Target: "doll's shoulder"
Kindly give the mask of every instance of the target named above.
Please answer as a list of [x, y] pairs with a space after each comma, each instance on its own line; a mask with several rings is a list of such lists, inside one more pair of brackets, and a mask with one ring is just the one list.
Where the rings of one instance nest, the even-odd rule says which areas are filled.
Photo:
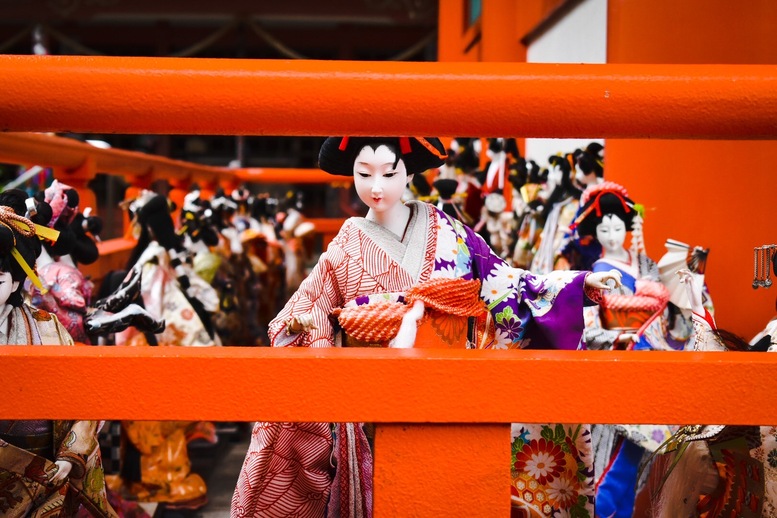
[[26, 312], [32, 317], [33, 321], [37, 323], [44, 322], [50, 322], [56, 319], [56, 315], [45, 310], [24, 303], [23, 310]]
[[73, 339], [54, 313], [25, 304], [18, 308], [29, 316], [29, 320], [37, 329], [42, 344], [49, 345], [74, 345]]

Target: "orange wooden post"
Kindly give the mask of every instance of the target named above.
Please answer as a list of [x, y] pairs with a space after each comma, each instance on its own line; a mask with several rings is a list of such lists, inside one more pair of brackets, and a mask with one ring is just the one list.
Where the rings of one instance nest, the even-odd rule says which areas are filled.
[[56, 179], [76, 189], [79, 195], [79, 207], [81, 211], [90, 206], [94, 211], [97, 207], [97, 203], [96, 196], [88, 184], [96, 176], [97, 172], [95, 166], [94, 158], [88, 157], [78, 167], [66, 170], [67, 173]]
[[481, 18], [481, 60], [487, 62], [508, 62], [525, 61], [525, 46], [519, 42], [520, 36], [516, 32], [516, 19], [518, 11], [518, 3], [514, 0], [490, 0], [484, 3]]
[[376, 517], [413, 516], [435, 517], [448, 516], [508, 516], [510, 507], [510, 424], [417, 424], [401, 423], [397, 424], [380, 424], [376, 427], [374, 469], [374, 508]]

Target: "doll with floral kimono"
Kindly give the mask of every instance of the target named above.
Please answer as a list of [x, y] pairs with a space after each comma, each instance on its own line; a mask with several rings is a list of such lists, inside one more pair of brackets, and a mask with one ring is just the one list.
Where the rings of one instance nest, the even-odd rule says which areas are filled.
[[[101, 465], [97, 437], [100, 421], [7, 420], [0, 419], [0, 510], [5, 517], [70, 517], [75, 516], [112, 517], [117, 516], [105, 498], [105, 482]], [[20, 214], [26, 213], [24, 203], [17, 207], [0, 206], [0, 345], [73, 345], [72, 339], [55, 315], [25, 304], [22, 298], [22, 284], [29, 275], [36, 284], [40, 283], [34, 270], [36, 257], [41, 251], [34, 223]]]
[[[599, 308], [590, 308], [587, 312], [586, 330], [583, 337], [588, 348], [596, 349], [624, 347], [639, 349], [670, 349], [665, 339], [666, 329], [663, 313], [669, 300], [669, 292], [659, 281], [657, 265], [645, 254], [641, 236], [641, 217], [625, 188], [612, 182], [606, 182], [586, 191], [581, 201], [583, 210], [574, 223], [577, 233], [581, 238], [590, 236], [595, 238], [602, 247], [602, 255], [591, 267], [594, 272], [616, 269], [621, 273], [623, 286], [616, 291], [606, 294]], [[632, 245], [630, 249], [625, 248], [626, 235], [632, 230]]]
[[[582, 309], [589, 297], [598, 297], [608, 281], [618, 285], [618, 273], [557, 272], [541, 277], [507, 266], [474, 231], [429, 204], [415, 201], [404, 203], [400, 201], [411, 176], [443, 164], [445, 150], [437, 138], [333, 137], [326, 140], [319, 155], [319, 167], [332, 174], [353, 176], [357, 195], [368, 207], [367, 216], [348, 219], [315, 267], [270, 326], [269, 337], [273, 346], [328, 347], [339, 346], [489, 348], [512, 348], [523, 347], [576, 349], [583, 329]], [[261, 423], [256, 424], [232, 502], [232, 516], [372, 516], [372, 456], [363, 427], [357, 423], [334, 423], [335, 443], [329, 423]], [[336, 461], [336, 470], [331, 473], [330, 457]]]

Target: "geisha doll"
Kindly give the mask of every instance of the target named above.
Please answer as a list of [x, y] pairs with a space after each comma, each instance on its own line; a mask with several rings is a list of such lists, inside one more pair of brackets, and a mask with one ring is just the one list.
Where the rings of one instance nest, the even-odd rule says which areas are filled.
[[[135, 224], [139, 226], [140, 235], [129, 261], [128, 270], [138, 269], [141, 273], [140, 294], [143, 305], [150, 315], [165, 321], [164, 330], [158, 334], [144, 333], [131, 328], [116, 335], [117, 345], [152, 345], [202, 347], [221, 345], [218, 335], [214, 332], [209, 312], [216, 309], [218, 302], [213, 288], [193, 272], [187, 260], [180, 236], [176, 234], [167, 199], [163, 196], [146, 192], [129, 204]], [[128, 490], [141, 502], [163, 502], [170, 508], [196, 509], [207, 503], [206, 484], [199, 475], [192, 472], [186, 446], [187, 440], [194, 433], [215, 443], [215, 428], [212, 423], [199, 423], [171, 421], [121, 421], [122, 431], [127, 439], [122, 472], [123, 481]]]
[[87, 344], [92, 343], [85, 330], [84, 321], [93, 291], [93, 283], [85, 277], [77, 267], [77, 263], [90, 264], [97, 260], [99, 255], [96, 244], [86, 231], [84, 223], [94, 222], [94, 218], [85, 219], [79, 211], [79, 197], [77, 191], [55, 179], [51, 186], [46, 189], [35, 203], [34, 209], [37, 213], [32, 218], [43, 225], [60, 233], [56, 242], [46, 240], [38, 261], [39, 274], [46, 289], [42, 291], [28, 284], [32, 304], [37, 307], [56, 314], [71, 336], [78, 342]]
[[544, 200], [542, 210], [544, 223], [536, 253], [533, 258], [530, 270], [534, 273], [544, 274], [558, 268], [557, 263], [560, 257], [560, 253], [565, 243], [565, 235], [577, 212], [582, 191], [574, 185], [572, 176], [573, 154], [568, 154], [564, 156], [556, 155], [549, 157], [550, 170], [542, 196]]
[[[582, 209], [574, 224], [579, 238], [594, 237], [602, 247], [601, 257], [595, 261], [592, 268], [594, 272], [616, 269], [622, 274], [622, 287], [604, 296], [599, 308], [588, 308], [584, 338], [587, 347], [593, 349], [608, 349], [620, 346], [636, 349], [670, 349], [665, 339], [666, 325], [663, 319], [663, 312], [669, 300], [669, 292], [659, 281], [657, 265], [645, 254], [641, 236], [641, 218], [634, 203], [629, 197], [625, 188], [613, 182], [606, 182], [586, 190], [581, 200]], [[632, 232], [632, 245], [629, 250], [625, 246], [626, 232]]]
[[[601, 144], [593, 142], [584, 149], [576, 149], [573, 154], [574, 161], [573, 180], [573, 186], [583, 192], [600, 184], [604, 181], [604, 150]], [[556, 263], [556, 267], [560, 269], [575, 269], [590, 270], [592, 265], [601, 255], [601, 246], [592, 235], [587, 238], [575, 239], [574, 232], [568, 231], [564, 236]], [[581, 211], [578, 202], [578, 211]]]
[[[598, 307], [586, 308], [586, 328], [583, 335], [585, 344], [589, 349], [605, 349], [622, 348], [640, 350], [672, 350], [666, 341], [667, 328], [664, 314], [669, 301], [669, 292], [659, 281], [656, 264], [645, 255], [641, 233], [641, 219], [634, 204], [623, 187], [612, 182], [605, 182], [587, 190], [581, 200], [582, 212], [575, 222], [578, 236], [594, 236], [602, 247], [602, 255], [593, 265], [593, 272], [616, 269], [621, 273], [622, 287], [604, 295]], [[666, 425], [628, 425], [600, 426], [591, 427], [596, 475], [596, 512], [603, 516], [626, 517], [632, 515], [638, 489], [644, 488], [644, 479], [638, 480], [640, 469], [672, 431]], [[632, 247], [626, 250], [624, 243], [628, 231], [632, 231]]]
[[[97, 435], [100, 421], [0, 420], [0, 512], [7, 517], [69, 517], [76, 516], [113, 517], [117, 515], [106, 500], [105, 482], [101, 465]], [[5, 345], [73, 345], [73, 340], [54, 314], [23, 304], [22, 285], [28, 275], [39, 283], [34, 269], [36, 256], [41, 251], [34, 223], [20, 214], [26, 212], [23, 204], [19, 207], [0, 206], [0, 344]]]
[[[618, 285], [618, 273], [557, 272], [541, 277], [507, 266], [474, 231], [425, 202], [400, 201], [411, 176], [441, 165], [445, 156], [443, 147], [437, 138], [331, 137], [324, 142], [319, 157], [320, 168], [334, 175], [353, 175], [357, 195], [369, 207], [366, 216], [349, 218], [299, 289], [271, 323], [269, 335], [272, 346], [327, 347], [338, 346], [492, 348], [526, 347], [576, 349], [583, 329], [582, 309], [589, 297], [598, 297], [608, 281]], [[256, 424], [232, 501], [231, 516], [372, 516], [372, 456], [363, 425], [356, 423], [260, 423]], [[337, 465], [331, 474], [330, 456]]]
[[158, 343], [185, 346], [207, 346], [220, 345], [220, 341], [213, 328], [211, 314], [218, 306], [217, 296], [213, 288], [192, 270], [180, 236], [176, 234], [167, 199], [163, 196], [145, 192], [129, 204], [139, 233], [138, 242], [128, 261], [127, 270], [137, 269], [141, 271], [141, 292], [143, 305], [153, 317], [166, 320], [166, 327], [162, 334], [148, 336], [131, 329], [117, 336], [117, 345], [154, 345]]
[[[763, 518], [777, 516], [777, 426], [688, 425], [679, 428], [658, 452], [656, 464], [649, 481], [651, 516], [659, 518], [684, 518], [707, 517], [730, 518]], [[732, 333], [717, 328], [714, 318], [704, 304], [704, 283], [701, 275], [687, 269], [677, 272], [685, 286], [692, 312], [694, 340], [691, 350], [714, 352], [736, 351], [777, 352], [777, 331], [774, 318], [748, 343]], [[772, 263], [771, 267], [777, 272], [777, 264]]]

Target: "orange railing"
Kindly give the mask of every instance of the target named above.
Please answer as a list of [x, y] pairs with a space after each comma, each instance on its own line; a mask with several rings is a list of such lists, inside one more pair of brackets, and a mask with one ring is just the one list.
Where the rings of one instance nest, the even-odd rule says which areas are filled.
[[[11, 419], [56, 418], [377, 421], [375, 449], [375, 516], [505, 516], [509, 506], [509, 422], [697, 423], [764, 424], [777, 422], [777, 355], [737, 353], [466, 351], [440, 350], [282, 349], [90, 348], [5, 347], [0, 350], [0, 374], [7, 396], [0, 405], [0, 415]], [[445, 134], [694, 138], [777, 138], [777, 68], [768, 66], [577, 65], [322, 63], [314, 62], [146, 59], [0, 57], [0, 71], [15, 80], [0, 84], [0, 126], [6, 130], [41, 131], [274, 134]], [[132, 380], [129, 387], [84, 382], [98, 372], [111, 372], [116, 380]]]

